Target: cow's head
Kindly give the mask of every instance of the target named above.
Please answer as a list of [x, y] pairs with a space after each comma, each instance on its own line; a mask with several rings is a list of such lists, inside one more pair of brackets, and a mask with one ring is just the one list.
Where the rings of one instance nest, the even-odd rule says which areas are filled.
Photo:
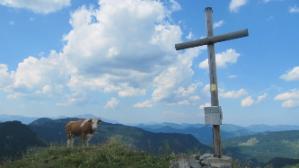
[[99, 119], [90, 119], [92, 124], [92, 129], [94, 129], [95, 130], [101, 122], [101, 120]]

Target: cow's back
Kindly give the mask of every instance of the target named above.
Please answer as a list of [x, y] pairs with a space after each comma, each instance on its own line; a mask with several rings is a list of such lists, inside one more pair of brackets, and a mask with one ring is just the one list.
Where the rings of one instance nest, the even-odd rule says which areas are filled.
[[67, 134], [69, 134], [77, 136], [81, 135], [81, 128], [80, 126], [83, 121], [81, 120], [77, 121], [71, 121], [67, 123], [65, 127]]

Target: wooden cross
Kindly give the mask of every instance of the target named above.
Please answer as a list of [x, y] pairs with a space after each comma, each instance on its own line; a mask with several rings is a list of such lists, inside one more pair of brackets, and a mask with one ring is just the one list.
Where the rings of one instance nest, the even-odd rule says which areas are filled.
[[[213, 22], [212, 15], [213, 11], [211, 7], [206, 7], [208, 8], [205, 8], [207, 32], [207, 37], [202, 39], [197, 40], [178, 44], [175, 45], [176, 50], [178, 50], [196, 47], [206, 45], [208, 46], [208, 51], [209, 55], [208, 60], [209, 66], [210, 82], [211, 104], [212, 107], [216, 107], [216, 109], [220, 109], [216, 112], [216, 114], [218, 113], [220, 117], [218, 117], [220, 121], [221, 119], [222, 121], [222, 114], [221, 109], [219, 105], [218, 92], [217, 78], [216, 67], [215, 52], [214, 45], [215, 43], [234, 39], [248, 36], [248, 29], [243, 30], [216, 36], [213, 35]], [[213, 138], [214, 156], [220, 158], [221, 158], [222, 154], [221, 144], [220, 129], [220, 124], [215, 124], [214, 122], [213, 127]]]

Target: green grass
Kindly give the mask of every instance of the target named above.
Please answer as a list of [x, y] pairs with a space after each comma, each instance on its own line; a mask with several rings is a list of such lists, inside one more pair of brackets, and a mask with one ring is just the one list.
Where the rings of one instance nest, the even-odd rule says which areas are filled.
[[0, 166], [4, 168], [161, 168], [165, 168], [169, 167], [170, 156], [155, 156], [147, 154], [143, 152], [137, 151], [126, 146], [120, 143], [116, 140], [111, 140], [103, 145], [98, 146], [82, 147], [67, 148], [64, 146], [52, 146], [47, 148], [35, 149], [30, 151], [24, 155], [22, 159], [8, 162]]
[[299, 164], [291, 166], [284, 167], [287, 168], [299, 168]]

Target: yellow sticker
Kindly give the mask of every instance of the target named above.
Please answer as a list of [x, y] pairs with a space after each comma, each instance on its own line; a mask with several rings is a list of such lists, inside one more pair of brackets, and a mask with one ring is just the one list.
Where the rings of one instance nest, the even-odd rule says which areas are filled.
[[211, 89], [212, 92], [215, 92], [217, 89], [217, 85], [216, 84], [212, 84], [210, 89]]

